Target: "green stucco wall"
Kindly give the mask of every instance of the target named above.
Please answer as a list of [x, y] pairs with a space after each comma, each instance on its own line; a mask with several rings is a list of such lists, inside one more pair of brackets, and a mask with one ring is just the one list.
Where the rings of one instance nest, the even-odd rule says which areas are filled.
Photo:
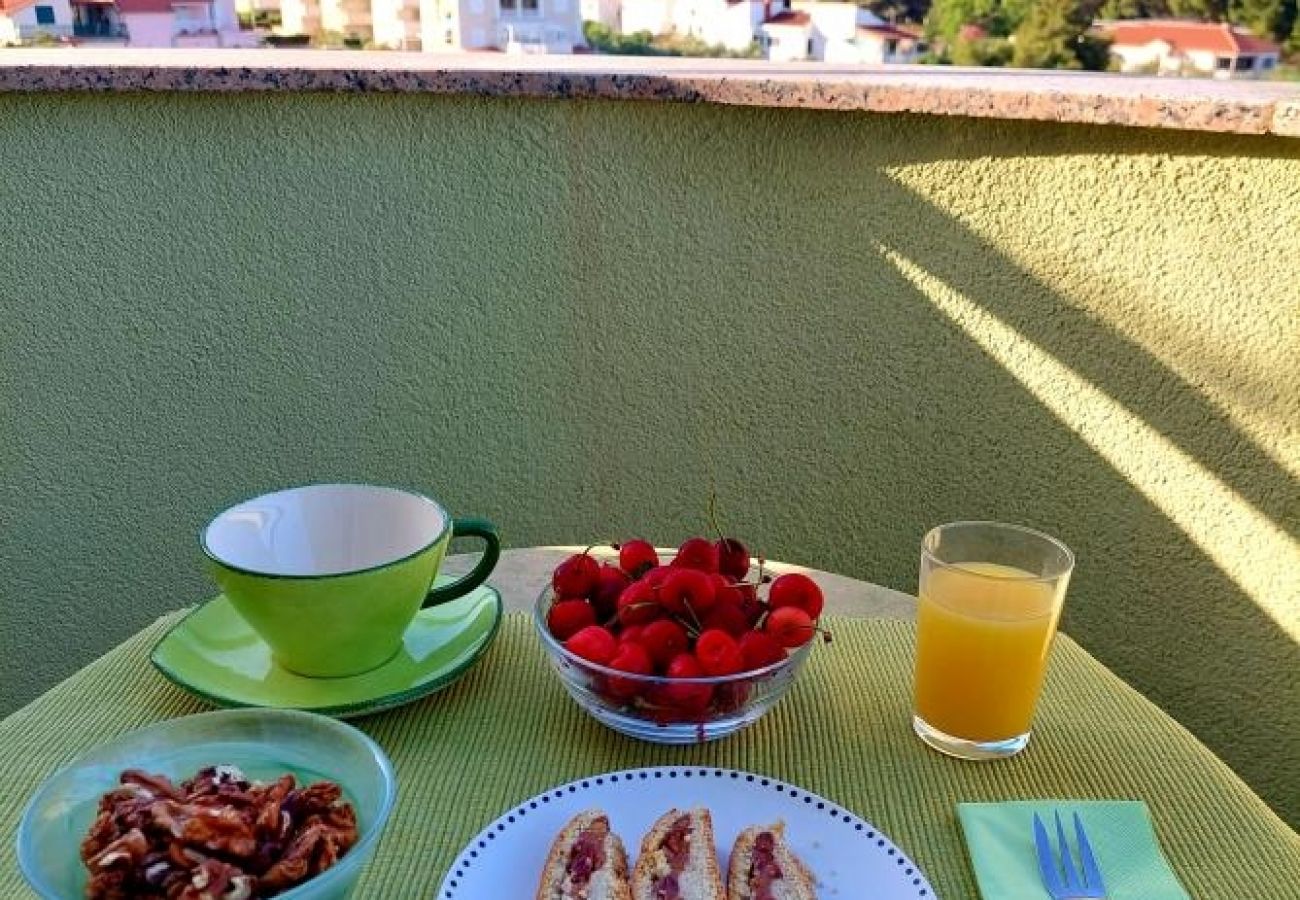
[[705, 497], [716, 484], [726, 524], [769, 554], [913, 591], [921, 533], [952, 518], [997, 518], [1032, 524], [1062, 537], [1079, 555], [1064, 628], [1206, 740], [1294, 824], [1300, 821], [1300, 605], [1295, 567], [1300, 518], [1300, 141], [994, 121], [655, 104], [273, 94], [0, 96], [0, 348], [0, 673], [0, 712], [13, 708], [163, 612], [210, 596], [195, 537], [208, 516], [236, 499], [295, 482], [356, 478], [421, 487], [460, 513], [493, 517], [514, 546], [640, 533], [668, 544], [704, 527]]

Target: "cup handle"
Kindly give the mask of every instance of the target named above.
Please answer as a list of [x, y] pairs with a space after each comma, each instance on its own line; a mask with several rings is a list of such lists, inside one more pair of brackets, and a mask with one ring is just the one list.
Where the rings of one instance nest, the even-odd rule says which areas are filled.
[[494, 569], [500, 554], [500, 540], [496, 525], [484, 519], [453, 519], [452, 538], [472, 536], [483, 539], [486, 545], [480, 560], [470, 572], [450, 584], [431, 589], [422, 604], [422, 609], [438, 605], [463, 596], [481, 585]]

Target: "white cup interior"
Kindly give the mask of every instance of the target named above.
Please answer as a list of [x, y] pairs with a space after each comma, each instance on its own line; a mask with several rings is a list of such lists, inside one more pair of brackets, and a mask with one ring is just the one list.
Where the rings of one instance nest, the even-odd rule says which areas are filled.
[[208, 525], [203, 536], [204, 548], [213, 559], [233, 568], [257, 574], [305, 577], [332, 575], [363, 571], [403, 559], [437, 542], [449, 524], [445, 512], [429, 498], [392, 488], [350, 484], [322, 484], [289, 489], [254, 498], [223, 511]]

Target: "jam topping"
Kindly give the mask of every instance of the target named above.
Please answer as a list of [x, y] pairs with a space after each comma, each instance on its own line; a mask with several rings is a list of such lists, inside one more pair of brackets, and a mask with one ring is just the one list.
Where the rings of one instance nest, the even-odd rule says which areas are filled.
[[570, 849], [566, 870], [570, 884], [577, 889], [589, 883], [592, 873], [603, 867], [606, 861], [604, 847], [608, 831], [608, 822], [603, 819], [598, 819], [581, 831]]
[[783, 873], [775, 858], [775, 838], [770, 832], [761, 832], [756, 838], [752, 849], [748, 879], [751, 890], [752, 900], [774, 900], [771, 888], [773, 883], [783, 877]]
[[679, 872], [684, 868], [689, 857], [690, 845], [691, 818], [688, 814], [678, 818], [670, 827], [663, 840], [661, 845], [667, 857], [670, 868], [674, 873]]
[[670, 874], [658, 880], [654, 886], [653, 900], [679, 900], [680, 896], [680, 890], [676, 874]]
[[690, 815], [684, 815], [675, 820], [663, 838], [660, 845], [666, 857], [671, 873], [655, 881], [653, 900], [677, 900], [680, 896], [680, 889], [677, 876], [685, 867], [689, 859], [690, 851], [690, 835], [692, 823]]

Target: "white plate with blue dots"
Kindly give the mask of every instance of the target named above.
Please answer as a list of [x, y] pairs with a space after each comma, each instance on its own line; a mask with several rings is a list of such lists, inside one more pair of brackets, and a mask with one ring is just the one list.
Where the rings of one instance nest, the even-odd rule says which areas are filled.
[[452, 864], [434, 900], [492, 900], [533, 897], [552, 842], [567, 822], [584, 809], [601, 808], [609, 815], [611, 829], [623, 839], [632, 867], [643, 834], [669, 808], [707, 807], [711, 812], [721, 870], [726, 873], [729, 851], [737, 835], [746, 827], [784, 821], [787, 843], [814, 873], [820, 900], [933, 900], [937, 896], [919, 867], [874, 825], [829, 800], [786, 782], [749, 772], [706, 767], [655, 767], [598, 774], [560, 785], [515, 805], [473, 838]]

